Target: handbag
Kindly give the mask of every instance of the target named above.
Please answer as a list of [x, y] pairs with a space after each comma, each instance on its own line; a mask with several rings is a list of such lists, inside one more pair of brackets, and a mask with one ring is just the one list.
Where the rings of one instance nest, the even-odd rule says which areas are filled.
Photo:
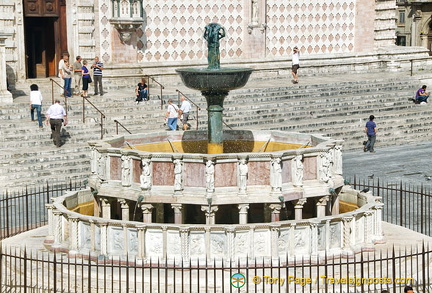
[[88, 79], [88, 83], [92, 83], [92, 79], [90, 75], [89, 75]]

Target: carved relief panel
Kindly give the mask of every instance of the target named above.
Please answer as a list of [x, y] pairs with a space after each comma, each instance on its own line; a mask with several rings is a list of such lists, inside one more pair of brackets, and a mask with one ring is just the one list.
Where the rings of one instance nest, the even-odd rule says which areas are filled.
[[59, 15], [59, 7], [61, 3], [59, 3], [59, 0], [24, 0], [24, 6], [25, 16], [35, 16], [54, 17], [58, 17]]

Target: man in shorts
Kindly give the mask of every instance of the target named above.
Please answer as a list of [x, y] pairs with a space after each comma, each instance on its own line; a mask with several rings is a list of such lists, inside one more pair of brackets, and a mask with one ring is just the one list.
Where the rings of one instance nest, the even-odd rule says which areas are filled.
[[299, 50], [297, 46], [296, 45], [293, 49], [292, 62], [292, 69], [293, 83], [298, 83], [298, 75], [297, 73], [299, 68], [300, 68], [299, 64], [299, 60], [300, 56]]
[[181, 101], [182, 101], [180, 109], [179, 116], [183, 115], [182, 119], [183, 129], [184, 131], [188, 130], [189, 125], [188, 124], [188, 118], [192, 107], [189, 101], [183, 96], [181, 96]]

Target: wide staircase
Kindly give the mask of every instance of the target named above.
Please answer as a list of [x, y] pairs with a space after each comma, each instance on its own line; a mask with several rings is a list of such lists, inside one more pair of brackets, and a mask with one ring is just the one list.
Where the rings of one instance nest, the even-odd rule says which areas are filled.
[[[365, 138], [363, 128], [370, 114], [375, 115], [379, 130], [376, 145], [377, 151], [381, 146], [410, 143], [429, 140], [432, 127], [431, 119], [432, 109], [429, 105], [416, 105], [408, 100], [422, 83], [419, 77], [410, 77], [406, 75], [384, 73], [380, 75], [357, 75], [322, 78], [312, 77], [306, 78], [296, 85], [291, 85], [288, 78], [270, 79], [252, 79], [245, 88], [231, 92], [225, 102], [224, 122], [226, 129], [270, 129], [324, 134], [337, 139], [344, 139], [344, 149], [362, 149], [361, 143]], [[161, 109], [161, 97], [157, 90], [153, 90], [150, 101], [136, 105], [133, 88], [112, 88], [103, 96], [90, 97], [90, 101], [98, 108], [99, 112], [80, 97], [75, 96], [67, 101], [69, 124], [63, 128], [62, 137], [64, 144], [61, 148], [55, 147], [50, 136], [50, 129], [45, 124], [43, 129], [39, 129], [37, 123], [30, 121], [27, 86], [22, 88], [22, 95], [15, 98], [14, 105], [0, 106], [0, 153], [1, 162], [0, 177], [0, 192], [6, 190], [20, 189], [28, 185], [38, 185], [45, 182], [63, 182], [68, 179], [86, 180], [90, 172], [90, 157], [88, 141], [117, 135], [116, 119], [132, 133], [165, 130], [164, 119], [166, 105]], [[200, 93], [186, 89], [180, 84], [165, 85], [166, 89], [162, 97], [164, 103], [170, 98], [177, 102], [178, 96], [174, 89], [178, 88], [200, 106], [198, 128], [206, 130], [207, 118], [205, 101]], [[36, 82], [40, 84], [44, 96], [43, 113], [47, 110], [51, 102], [50, 84], [43, 80]], [[120, 136], [128, 133], [120, 125], [117, 132]], [[197, 121], [191, 123], [195, 130]], [[197, 116], [195, 106], [193, 116]], [[101, 118], [101, 111], [106, 117]]]

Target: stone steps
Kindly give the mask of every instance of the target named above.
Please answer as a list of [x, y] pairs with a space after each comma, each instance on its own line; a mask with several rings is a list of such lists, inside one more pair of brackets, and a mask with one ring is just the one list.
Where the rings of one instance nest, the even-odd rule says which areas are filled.
[[[235, 129], [277, 129], [315, 133], [323, 133], [337, 139], [345, 139], [344, 149], [361, 148], [361, 142], [366, 138], [362, 131], [370, 113], [376, 116], [379, 130], [377, 145], [396, 144], [402, 138], [407, 141], [418, 139], [429, 139], [432, 127], [430, 121], [425, 121], [420, 117], [430, 117], [429, 105], [419, 106], [407, 101], [413, 94], [421, 83], [417, 78], [384, 77], [371, 80], [360, 79], [347, 82], [336, 81], [314, 84], [287, 85], [287, 80], [256, 81], [256, 85], [248, 85], [243, 89], [232, 91], [225, 101], [224, 121]], [[85, 108], [86, 124], [82, 124], [82, 99], [75, 96], [68, 101], [69, 126], [63, 127], [70, 136], [61, 148], [55, 148], [50, 137], [50, 128], [45, 126], [41, 131], [35, 122], [30, 122], [27, 98], [8, 107], [0, 107], [0, 127], [2, 131], [0, 138], [1, 165], [0, 176], [1, 186], [11, 188], [18, 185], [42, 183], [47, 180], [54, 181], [63, 181], [67, 178], [85, 179], [90, 173], [89, 148], [87, 141], [100, 139], [100, 115], [87, 104]], [[105, 137], [111, 137], [116, 135], [114, 119], [118, 120], [133, 133], [164, 130], [165, 106], [160, 110], [160, 101], [155, 98], [146, 103], [136, 105], [134, 96], [129, 89], [111, 92], [102, 97], [93, 97], [89, 99], [108, 117], [104, 119]], [[183, 91], [194, 101], [200, 105], [202, 109], [199, 114], [199, 129], [206, 129], [207, 125], [206, 101], [199, 92]], [[46, 100], [43, 105], [43, 113], [51, 103], [50, 95], [43, 93]], [[164, 100], [171, 98], [177, 101], [177, 94], [164, 94]], [[118, 134], [127, 134], [120, 126]]]

